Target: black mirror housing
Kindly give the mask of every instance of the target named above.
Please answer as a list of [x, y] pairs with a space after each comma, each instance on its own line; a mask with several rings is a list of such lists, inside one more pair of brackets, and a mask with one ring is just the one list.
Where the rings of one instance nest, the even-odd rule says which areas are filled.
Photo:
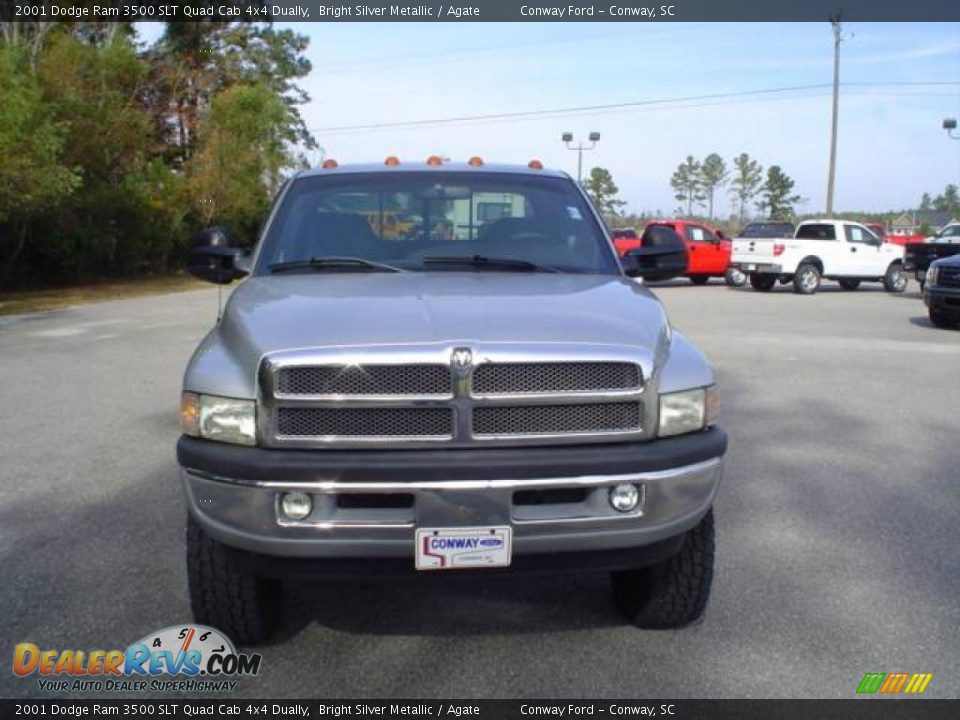
[[211, 226], [194, 235], [188, 260], [187, 269], [190, 274], [198, 279], [216, 284], [228, 284], [247, 275], [247, 271], [238, 266], [238, 260], [245, 255], [245, 251], [235, 245], [226, 229], [221, 226]]
[[651, 226], [645, 230], [641, 239], [641, 247], [630, 250], [623, 256], [622, 261], [625, 274], [631, 277], [640, 277], [649, 281], [662, 281], [672, 279], [684, 274], [688, 267], [688, 257], [685, 243], [676, 232], [666, 226]]

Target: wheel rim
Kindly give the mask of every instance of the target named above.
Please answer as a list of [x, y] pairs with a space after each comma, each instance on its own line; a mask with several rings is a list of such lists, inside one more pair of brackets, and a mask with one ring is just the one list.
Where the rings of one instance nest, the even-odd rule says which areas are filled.
[[816, 275], [813, 270], [807, 269], [801, 276], [801, 286], [806, 290], [811, 290], [815, 288], [817, 283]]
[[902, 271], [898, 271], [895, 275], [893, 279], [893, 287], [899, 291], [905, 288], [907, 283], [907, 279], [905, 275]]

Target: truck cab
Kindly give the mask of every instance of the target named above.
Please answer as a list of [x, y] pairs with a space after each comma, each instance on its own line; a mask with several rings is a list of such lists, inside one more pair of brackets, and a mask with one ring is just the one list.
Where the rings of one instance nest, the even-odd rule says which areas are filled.
[[[614, 598], [627, 619], [638, 627], [678, 627], [702, 616], [710, 591], [714, 546], [713, 504], [722, 473], [726, 436], [717, 425], [717, 377], [692, 342], [670, 326], [663, 306], [643, 282], [685, 272], [687, 253], [672, 233], [619, 259], [605, 225], [576, 181], [535, 161], [523, 166], [446, 162], [435, 156], [426, 162], [339, 166], [331, 161], [295, 176], [280, 194], [253, 253], [244, 253], [221, 227], [201, 232], [192, 250], [191, 273], [216, 284], [240, 280], [219, 321], [197, 347], [184, 372], [177, 460], [187, 503], [187, 571], [195, 620], [219, 628], [241, 643], [262, 642], [275, 624], [285, 579], [299, 576], [578, 570], [611, 572]], [[379, 213], [405, 218], [404, 232], [395, 232]]]

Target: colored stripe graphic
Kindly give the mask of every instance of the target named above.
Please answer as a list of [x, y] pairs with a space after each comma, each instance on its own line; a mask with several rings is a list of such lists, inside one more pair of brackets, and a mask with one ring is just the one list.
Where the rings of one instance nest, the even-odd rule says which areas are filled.
[[897, 694], [902, 692], [912, 694], [923, 694], [933, 677], [933, 673], [912, 673], [898, 672], [889, 674], [883, 673], [866, 673], [855, 691], [859, 694], [873, 694], [878, 692], [882, 694]]

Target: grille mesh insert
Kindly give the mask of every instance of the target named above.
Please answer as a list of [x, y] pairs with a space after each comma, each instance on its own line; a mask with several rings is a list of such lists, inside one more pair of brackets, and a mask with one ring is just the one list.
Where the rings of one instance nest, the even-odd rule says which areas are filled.
[[626, 431], [640, 431], [642, 416], [640, 404], [635, 402], [617, 403], [594, 403], [588, 404], [504, 407], [482, 407], [474, 409], [473, 418], [474, 434], [480, 436], [507, 435], [524, 435]]
[[449, 367], [442, 365], [367, 365], [362, 367], [348, 366], [325, 366], [284, 368], [279, 371], [277, 377], [277, 391], [282, 394], [299, 395], [449, 395], [451, 391], [451, 379]]
[[565, 392], [581, 392], [636, 389], [640, 387], [640, 375], [638, 367], [631, 363], [607, 362], [558, 362], [554, 363], [509, 363], [483, 364], [476, 369], [473, 380], [474, 394], [511, 394]]
[[350, 438], [407, 437], [423, 436], [438, 437], [451, 437], [453, 433], [453, 409], [442, 408], [280, 408], [277, 412], [277, 422], [278, 432], [281, 436], [308, 437], [332, 436]]

